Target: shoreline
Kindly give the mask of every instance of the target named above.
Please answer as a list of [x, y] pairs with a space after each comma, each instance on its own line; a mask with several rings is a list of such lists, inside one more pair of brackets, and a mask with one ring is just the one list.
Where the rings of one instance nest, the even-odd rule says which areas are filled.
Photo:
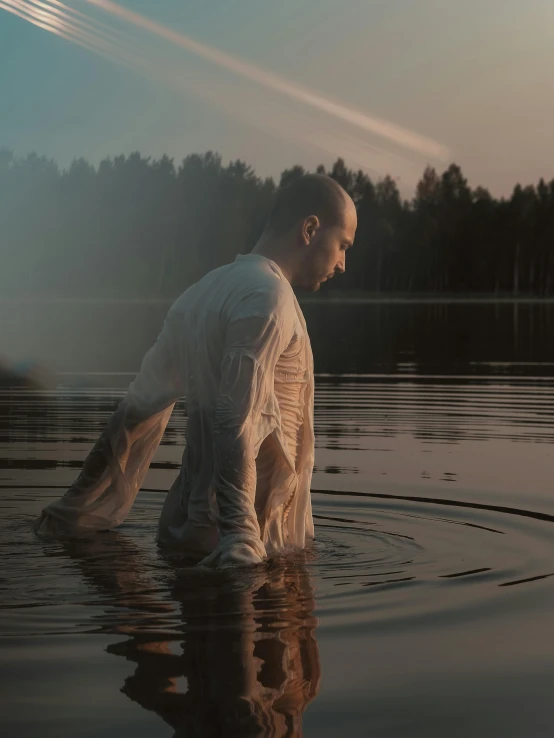
[[[297, 297], [299, 303], [304, 304], [452, 304], [554, 304], [554, 296], [498, 296], [487, 294], [480, 295], [428, 294], [412, 295], [404, 294], [378, 295], [369, 293], [365, 294], [329, 293], [324, 295], [317, 294]], [[176, 300], [178, 296], [168, 298], [158, 297], [88, 297], [54, 296], [28, 297], [0, 296], [0, 304], [92, 304], [151, 304], [170, 305]]]

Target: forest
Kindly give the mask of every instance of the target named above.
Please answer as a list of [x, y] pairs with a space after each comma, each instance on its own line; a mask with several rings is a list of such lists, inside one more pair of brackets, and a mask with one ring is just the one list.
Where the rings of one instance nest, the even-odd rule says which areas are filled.
[[[7, 297], [110, 297], [173, 298], [212, 268], [233, 260], [236, 254], [250, 252], [261, 232], [276, 188], [305, 173], [301, 165], [284, 170], [278, 182], [257, 176], [251, 167], [239, 160], [225, 164], [218, 153], [190, 154], [178, 165], [168, 157], [153, 159], [136, 153], [107, 158], [95, 167], [81, 157], [62, 170], [53, 160], [33, 153], [22, 157], [7, 149], [0, 149], [0, 295]], [[423, 173], [411, 200], [403, 199], [392, 176], [373, 181], [365, 172], [348, 169], [341, 158], [330, 169], [316, 168], [337, 180], [354, 199], [360, 219], [354, 247], [349, 251], [345, 274], [324, 287], [323, 292], [418, 295], [551, 296], [554, 292], [554, 181], [514, 187], [511, 197], [496, 199], [483, 187], [471, 188], [458, 165], [452, 164], [441, 173], [429, 167]]]

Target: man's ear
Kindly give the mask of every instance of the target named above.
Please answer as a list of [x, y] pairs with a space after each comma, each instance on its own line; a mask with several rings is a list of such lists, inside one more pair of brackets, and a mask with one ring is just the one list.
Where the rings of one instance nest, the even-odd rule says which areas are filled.
[[308, 245], [314, 236], [320, 226], [320, 222], [317, 216], [311, 215], [304, 220], [302, 231], [302, 237], [305, 244]]

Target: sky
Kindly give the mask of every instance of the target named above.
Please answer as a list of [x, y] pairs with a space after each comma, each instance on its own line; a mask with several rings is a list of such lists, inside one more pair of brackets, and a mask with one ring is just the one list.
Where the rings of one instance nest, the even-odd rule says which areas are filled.
[[[55, 158], [63, 167], [81, 155], [96, 164], [104, 157], [136, 151], [155, 158], [167, 153], [178, 162], [186, 155], [215, 149], [227, 160], [241, 158], [254, 167], [258, 175], [278, 177], [283, 169], [298, 163], [311, 170], [342, 156], [349, 167], [365, 170], [375, 179], [391, 174], [405, 195], [410, 195], [426, 164], [442, 171], [452, 160], [461, 166], [472, 186], [483, 185], [499, 196], [509, 194], [517, 182], [530, 183], [554, 178], [554, 4], [553, 0], [307, 0], [75, 0], [0, 0], [0, 144], [23, 154], [33, 151]], [[47, 25], [38, 28], [29, 18]]]

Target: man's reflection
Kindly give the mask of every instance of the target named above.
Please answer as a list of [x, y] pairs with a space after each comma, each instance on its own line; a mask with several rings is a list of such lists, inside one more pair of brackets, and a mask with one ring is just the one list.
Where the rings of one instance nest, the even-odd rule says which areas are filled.
[[182, 559], [159, 554], [156, 561], [147, 563], [137, 546], [120, 533], [104, 533], [90, 539], [64, 543], [65, 551], [77, 562], [84, 576], [103, 597], [104, 612], [95, 618], [104, 633], [128, 635], [127, 639], [108, 646], [107, 651], [135, 662], [136, 670], [125, 681], [121, 692], [146, 709], [156, 712], [181, 737], [249, 736], [258, 735], [280, 738], [302, 736], [301, 716], [307, 705], [317, 694], [320, 678], [320, 666], [315, 632], [314, 595], [304, 558], [274, 560], [262, 569], [218, 572], [205, 572], [187, 565]]

